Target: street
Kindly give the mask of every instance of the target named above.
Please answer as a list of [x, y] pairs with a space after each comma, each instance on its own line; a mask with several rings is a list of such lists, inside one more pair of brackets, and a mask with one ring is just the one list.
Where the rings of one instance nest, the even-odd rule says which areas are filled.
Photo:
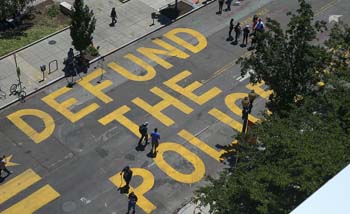
[[[216, 16], [219, 5], [215, 2], [195, 12], [104, 58], [104, 60], [91, 65], [89, 73], [74, 78], [77, 83], [71, 88], [66, 87], [70, 80], [64, 79], [41, 90], [26, 99], [26, 103], [17, 103], [0, 112], [0, 154], [10, 155], [8, 167], [14, 173], [2, 180], [0, 187], [0, 214], [51, 213], [118, 214], [127, 212], [127, 195], [120, 193], [118, 188], [124, 185], [119, 172], [127, 165], [134, 171], [129, 192], [134, 192], [138, 198], [136, 213], [174, 213], [190, 200], [196, 188], [206, 183], [205, 179], [209, 176], [215, 177], [229, 164], [220, 158], [224, 151], [223, 146], [236, 142], [234, 135], [242, 130], [241, 101], [253, 88], [258, 95], [252, 113], [249, 117], [250, 121], [257, 122], [264, 110], [266, 100], [271, 92], [263, 85], [249, 85], [249, 76], [241, 77], [239, 66], [234, 63], [240, 56], [248, 56], [251, 52], [239, 45], [233, 45], [227, 40], [229, 20], [233, 18], [244, 26], [251, 23], [253, 15], [258, 14], [261, 18], [271, 17], [284, 24], [289, 20], [285, 13], [297, 9], [297, 1], [285, 1], [260, 0], [262, 1], [243, 1], [239, 7], [233, 6], [231, 11]], [[315, 19], [323, 19], [327, 21], [330, 15], [343, 15], [340, 19], [344, 21], [349, 18], [350, 4], [345, 0], [310, 0], [315, 12]], [[139, 139], [139, 125], [148, 121], [148, 133], [152, 132], [154, 128], [158, 128], [160, 135], [160, 143], [156, 157], [149, 157], [150, 143], [143, 149], [135, 149]], [[327, 36], [323, 33], [321, 39]]]

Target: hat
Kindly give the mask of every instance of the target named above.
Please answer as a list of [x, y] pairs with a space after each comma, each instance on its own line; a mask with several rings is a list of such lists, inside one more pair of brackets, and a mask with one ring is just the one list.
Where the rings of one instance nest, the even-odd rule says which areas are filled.
[[144, 125], [148, 125], [150, 123], [146, 122], [145, 121]]
[[248, 24], [245, 26], [248, 28], [251, 26]]

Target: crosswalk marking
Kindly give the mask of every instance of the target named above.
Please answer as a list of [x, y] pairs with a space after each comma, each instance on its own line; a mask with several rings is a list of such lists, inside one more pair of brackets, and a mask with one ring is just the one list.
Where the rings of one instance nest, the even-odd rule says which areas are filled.
[[19, 175], [13, 178], [9, 181], [3, 185], [0, 186], [0, 204], [1, 204], [30, 186], [37, 182], [42, 178], [31, 169], [28, 169]]
[[54, 200], [60, 196], [60, 194], [53, 189], [50, 185], [45, 185], [45, 186], [41, 188], [35, 192], [19, 202], [15, 204], [9, 208], [1, 212], [1, 214], [32, 214], [39, 209], [48, 203]]

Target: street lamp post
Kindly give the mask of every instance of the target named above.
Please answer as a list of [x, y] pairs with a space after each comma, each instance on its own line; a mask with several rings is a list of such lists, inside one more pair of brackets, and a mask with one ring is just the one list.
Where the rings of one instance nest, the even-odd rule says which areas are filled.
[[242, 117], [243, 121], [242, 132], [243, 133], [245, 134], [247, 129], [248, 120], [249, 112], [249, 108], [245, 107], [244, 107], [242, 111]]

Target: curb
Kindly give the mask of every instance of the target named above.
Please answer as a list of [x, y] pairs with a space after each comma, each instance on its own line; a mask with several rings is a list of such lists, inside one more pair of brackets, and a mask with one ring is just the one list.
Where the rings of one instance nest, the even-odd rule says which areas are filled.
[[[190, 11], [178, 17], [169, 24], [160, 26], [152, 31], [149, 32], [135, 39], [128, 42], [121, 46], [110, 51], [105, 54], [98, 57], [89, 61], [89, 65], [93, 64], [99, 60], [104, 58], [134, 43], [139, 40], [144, 38], [149, 35], [160, 30], [185, 17], [206, 6], [211, 4], [212, 3], [217, 0], [209, 0], [205, 2], [205, 5], [203, 1], [202, 5], [194, 8]], [[35, 44], [53, 36], [70, 28], [70, 26], [67, 26], [67, 27], [63, 29], [41, 39], [27, 45], [2, 57], [0, 57], [0, 60], [14, 53], [18, 52], [31, 46]], [[63, 79], [64, 75], [60, 76], [62, 77], [57, 77], [56, 79], [52, 80], [44, 85], [28, 93], [26, 97], [28, 97], [45, 88]], [[14, 100], [2, 106], [0, 106], [0, 111], [1, 111], [13, 104], [19, 101], [18, 97], [17, 99]]]
[[70, 24], [69, 26], [67, 26], [57, 31], [42, 38], [33, 42], [22, 47], [11, 52], [4, 55], [0, 57], [0, 60], [5, 59], [3, 58], [9, 57], [9, 56], [21, 51], [34, 45], [55, 35], [64, 31], [70, 28]]

